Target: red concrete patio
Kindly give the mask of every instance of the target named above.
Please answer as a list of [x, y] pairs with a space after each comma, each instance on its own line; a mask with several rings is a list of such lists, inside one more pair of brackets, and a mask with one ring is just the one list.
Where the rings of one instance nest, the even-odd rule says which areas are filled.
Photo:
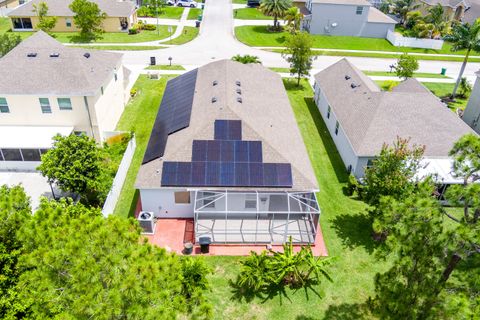
[[[145, 235], [149, 240], [150, 243], [167, 249], [167, 251], [172, 251], [181, 254], [184, 248], [183, 245], [186, 242], [194, 242], [194, 223], [193, 219], [158, 219], [157, 221], [154, 235]], [[210, 246], [210, 252], [208, 255], [243, 256], [249, 255], [252, 250], [259, 253], [266, 249], [266, 245], [233, 244], [223, 245], [215, 244]], [[316, 240], [312, 248], [312, 250], [315, 256], [327, 256], [328, 254], [320, 227], [318, 230]], [[201, 254], [199, 245], [194, 246], [193, 254]], [[274, 245], [272, 249], [275, 251], [281, 251], [283, 246]], [[302, 247], [298, 245], [294, 247], [296, 252]]]

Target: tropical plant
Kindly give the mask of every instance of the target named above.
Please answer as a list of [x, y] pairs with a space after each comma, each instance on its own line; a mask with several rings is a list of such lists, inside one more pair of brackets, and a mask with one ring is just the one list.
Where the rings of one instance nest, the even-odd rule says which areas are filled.
[[205, 294], [206, 291], [210, 290], [210, 286], [207, 277], [212, 271], [210, 267], [206, 263], [202, 257], [186, 257], [181, 259], [182, 281], [182, 295], [187, 301], [187, 311], [192, 314], [196, 314], [201, 310], [201, 315], [212, 315], [212, 306], [207, 301]]
[[412, 10], [416, 9], [419, 6], [416, 4], [416, 0], [398, 0], [394, 2], [393, 11], [393, 12], [401, 18], [400, 23], [405, 26], [407, 18], [408, 13]]
[[234, 61], [241, 62], [239, 63], [246, 64], [254, 63], [257, 64], [261, 64], [261, 62], [257, 56], [250, 55], [246, 54], [247, 55], [240, 55], [238, 54], [230, 58]]
[[262, 0], [259, 9], [264, 15], [269, 16], [274, 18], [273, 24], [273, 30], [278, 31], [282, 29], [279, 24], [278, 19], [284, 17], [286, 12], [292, 5], [292, 0]]
[[459, 87], [461, 89], [459, 90], [461, 98], [467, 98], [471, 92], [472, 91], [472, 87], [470, 83], [468, 81], [466, 77], [462, 77]]
[[290, 74], [296, 75], [297, 79], [297, 86], [300, 86], [300, 82], [301, 78], [308, 76], [311, 69], [312, 69], [313, 61], [316, 57], [311, 49], [313, 44], [312, 36], [306, 32], [299, 32], [299, 33], [288, 35], [286, 43], [286, 49], [282, 53], [282, 57], [286, 59], [286, 61], [290, 63]]
[[102, 24], [106, 17], [106, 13], [102, 12], [99, 7], [97, 3], [91, 2], [87, 0], [75, 0], [69, 4], [69, 8], [74, 14], [73, 18], [76, 26], [80, 29], [80, 37], [84, 40], [90, 41], [99, 38], [104, 31], [102, 28]]
[[407, 13], [405, 24], [405, 28], [409, 29], [413, 29], [417, 24], [423, 20], [423, 14], [419, 11], [411, 11]]
[[471, 25], [469, 23], [459, 24], [455, 24], [452, 29], [452, 32], [444, 37], [444, 40], [452, 43], [451, 51], [455, 51], [466, 50], [465, 56], [455, 85], [452, 93], [451, 98], [454, 99], [459, 86], [470, 55], [471, 51], [480, 52], [480, 20], [478, 20]]
[[11, 33], [6, 32], [2, 34], [0, 34], [0, 57], [2, 57], [5, 55], [14, 48], [21, 42], [21, 37], [18, 35]]
[[418, 38], [431, 38], [429, 39], [439, 38], [444, 35], [450, 33], [450, 22], [447, 15], [445, 13], [443, 7], [439, 4], [438, 4], [428, 9], [428, 13], [425, 17], [418, 20], [415, 25], [414, 30]]
[[41, 30], [48, 33], [49, 32], [54, 28], [57, 22], [57, 17], [49, 17], [48, 14], [48, 5], [44, 2], [40, 2], [37, 4], [33, 4], [33, 11], [36, 15], [38, 18], [39, 22], [37, 23], [37, 27]]
[[303, 14], [300, 11], [296, 6], [293, 6], [287, 10], [284, 16], [284, 19], [289, 32], [293, 34], [299, 31], [300, 30], [301, 22], [303, 18]]
[[406, 53], [403, 53], [399, 58], [396, 65], [395, 66], [396, 75], [399, 77], [404, 79], [411, 78], [416, 70], [418, 70], [419, 66], [417, 59], [413, 56]]
[[259, 292], [271, 283], [269, 272], [269, 259], [267, 255], [267, 251], [262, 251], [262, 253], [258, 254], [252, 251], [249, 256], [245, 260], [241, 262], [242, 267], [240, 272], [237, 278], [237, 283], [240, 287], [247, 288], [254, 292]]

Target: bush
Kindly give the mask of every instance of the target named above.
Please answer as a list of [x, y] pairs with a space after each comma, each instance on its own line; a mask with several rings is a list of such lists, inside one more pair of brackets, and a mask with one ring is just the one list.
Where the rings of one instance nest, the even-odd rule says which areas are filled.
[[130, 35], [134, 35], [139, 33], [140, 31], [138, 29], [134, 28], [130, 28], [128, 31], [129, 36]]
[[142, 26], [142, 30], [152, 31], [156, 30], [156, 25], [152, 24], [145, 24]]
[[207, 265], [202, 257], [186, 257], [181, 260], [182, 280], [182, 294], [187, 301], [187, 309], [190, 314], [192, 314], [194, 319], [196, 318], [196, 314], [201, 310], [201, 314], [212, 315], [213, 309], [207, 300], [204, 293], [211, 289], [207, 277], [212, 272], [211, 268]]
[[137, 11], [137, 16], [140, 17], [152, 17], [153, 15], [151, 9], [145, 6], [141, 6]]
[[360, 185], [358, 181], [354, 175], [352, 174], [350, 174], [348, 178], [346, 189], [347, 191], [347, 195], [350, 196], [351, 196], [357, 191], [358, 193]]
[[137, 88], [132, 88], [130, 91], [130, 95], [132, 98], [137, 95], [138, 90]]

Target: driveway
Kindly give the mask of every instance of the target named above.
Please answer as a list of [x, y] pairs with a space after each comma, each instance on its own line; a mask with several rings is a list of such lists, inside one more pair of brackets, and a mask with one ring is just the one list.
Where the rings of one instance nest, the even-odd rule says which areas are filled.
[[25, 190], [27, 195], [30, 197], [32, 209], [37, 209], [39, 205], [39, 200], [40, 196], [44, 196], [49, 198], [53, 198], [52, 197], [50, 186], [47, 181], [40, 173], [34, 172], [6, 172], [0, 171], [0, 185], [5, 185], [9, 186], [22, 185]]

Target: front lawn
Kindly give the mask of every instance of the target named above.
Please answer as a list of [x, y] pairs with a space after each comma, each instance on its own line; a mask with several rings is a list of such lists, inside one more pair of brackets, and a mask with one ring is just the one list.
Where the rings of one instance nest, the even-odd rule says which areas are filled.
[[[439, 73], [422, 73], [418, 72], [420, 73], [414, 73], [413, 77], [416, 78], [438, 78], [449, 79], [450, 77], [443, 75]], [[396, 77], [396, 76], [395, 72], [381, 71], [363, 71], [366, 75], [373, 76], [383, 76]]]
[[177, 45], [181, 45], [191, 41], [198, 36], [199, 30], [199, 28], [193, 27], [185, 26], [182, 31], [182, 34], [178, 37], [163, 43], [164, 44]]
[[198, 8], [190, 8], [190, 10], [187, 17], [187, 20], [197, 20], [198, 16], [202, 14], [202, 9]]
[[149, 66], [145, 69], [150, 70], [185, 70], [185, 68], [183, 66], [179, 65], [152, 65], [154, 66]]
[[108, 45], [79, 45], [73, 47], [78, 47], [82, 48], [100, 50], [122, 51], [143, 51], [154, 50], [163, 49], [167, 47], [157, 46], [136, 46]]
[[[434, 50], [413, 48], [401, 47], [395, 47], [385, 39], [356, 37], [350, 36], [338, 36], [312, 35], [314, 48], [331, 49], [354, 50], [382, 51], [393, 52], [404, 52], [404, 51], [416, 53], [443, 54], [454, 54], [463, 55], [465, 51], [454, 52], [450, 51], [451, 45], [446, 42], [441, 50]], [[286, 39], [288, 32], [269, 32], [266, 26], [240, 26], [235, 28], [235, 34], [238, 40], [250, 46], [262, 46], [266, 47], [285, 46]]]
[[[183, 14], [184, 8], [180, 7], [171, 6], [167, 6], [158, 11], [158, 17], [162, 19], [175, 19], [179, 20]], [[155, 10], [150, 10], [146, 7], [142, 7], [138, 9], [139, 18], [146, 17], [151, 17], [156, 18], [156, 15]]]
[[11, 28], [11, 26], [10, 19], [6, 18], [0, 17], [0, 34], [2, 34], [10, 30]]
[[261, 11], [256, 8], [244, 8], [240, 9], [235, 9], [234, 12], [234, 19], [253, 20], [273, 20], [273, 18], [268, 16], [265, 16]]

